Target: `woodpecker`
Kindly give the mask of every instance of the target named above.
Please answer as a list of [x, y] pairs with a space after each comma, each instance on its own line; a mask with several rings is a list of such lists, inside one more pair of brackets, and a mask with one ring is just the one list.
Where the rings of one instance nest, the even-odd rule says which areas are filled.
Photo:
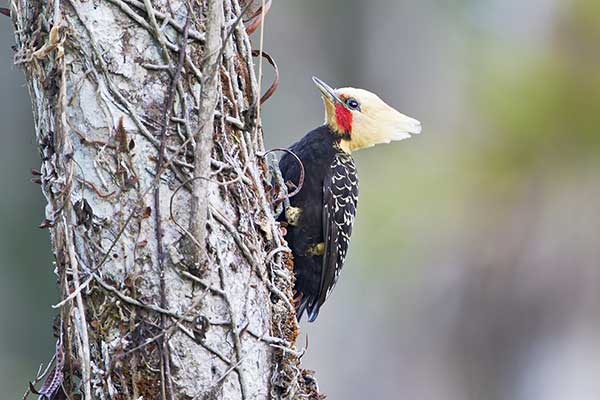
[[[421, 122], [400, 113], [389, 106], [376, 95], [366, 90], [347, 87], [335, 90], [317, 77], [312, 78], [320, 91], [325, 110], [325, 124], [311, 131], [288, 149], [300, 159], [304, 170], [304, 180], [299, 192], [290, 199], [290, 205], [280, 217], [280, 221], [287, 223], [286, 239], [294, 257], [296, 315], [298, 320], [307, 312], [309, 322], [313, 322], [317, 317], [320, 309], [334, 287], [344, 263], [348, 249], [358, 201], [358, 175], [352, 155], [353, 151], [383, 143], [405, 139], [421, 132]], [[293, 155], [285, 154], [280, 160], [279, 165], [284, 181], [298, 186], [302, 167]]]

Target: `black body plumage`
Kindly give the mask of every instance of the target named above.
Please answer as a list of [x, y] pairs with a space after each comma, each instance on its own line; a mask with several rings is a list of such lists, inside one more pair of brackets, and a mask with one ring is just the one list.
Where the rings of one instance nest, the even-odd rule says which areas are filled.
[[[291, 146], [290, 150], [299, 157], [304, 167], [305, 173], [304, 183], [299, 193], [290, 199], [290, 205], [300, 211], [295, 221], [289, 221], [284, 213], [280, 219], [288, 222], [286, 239], [294, 255], [295, 287], [297, 299], [297, 318], [300, 319], [304, 311], [307, 311], [309, 322], [315, 320], [321, 307], [335, 285], [345, 259], [348, 248], [358, 200], [358, 178], [355, 165], [351, 155], [345, 152], [339, 147], [340, 135], [332, 131], [328, 126], [324, 125], [308, 133], [299, 141]], [[298, 185], [300, 175], [300, 166], [293, 156], [285, 154], [279, 164], [284, 180]]]

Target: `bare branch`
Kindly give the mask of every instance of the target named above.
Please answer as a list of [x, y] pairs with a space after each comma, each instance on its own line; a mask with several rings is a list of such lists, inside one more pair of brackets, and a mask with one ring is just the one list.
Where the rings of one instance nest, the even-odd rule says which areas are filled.
[[[222, 0], [207, 0], [208, 7], [206, 25], [207, 35], [205, 49], [207, 55], [201, 67], [202, 73], [205, 78], [202, 84], [200, 107], [201, 116], [199, 122], [200, 129], [196, 135], [196, 144], [194, 154], [194, 173], [196, 177], [205, 175], [209, 171], [213, 145], [214, 122], [213, 117], [217, 101], [218, 86], [217, 73], [220, 62], [220, 52], [222, 47], [221, 34], [224, 18]], [[208, 212], [208, 183], [203, 179], [195, 179], [192, 184], [192, 203], [190, 229], [192, 235], [201, 246], [196, 248], [195, 261], [196, 267], [200, 268], [206, 259], [206, 255], [204, 246], [206, 234], [206, 224]]]

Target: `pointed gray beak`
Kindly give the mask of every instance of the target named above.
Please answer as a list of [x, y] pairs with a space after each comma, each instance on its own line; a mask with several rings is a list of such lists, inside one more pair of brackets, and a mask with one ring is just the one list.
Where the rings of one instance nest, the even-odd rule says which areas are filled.
[[334, 89], [318, 78], [314, 76], [313, 75], [312, 79], [320, 91], [323, 97], [333, 103], [337, 102], [343, 104], [343, 103], [336, 94]]

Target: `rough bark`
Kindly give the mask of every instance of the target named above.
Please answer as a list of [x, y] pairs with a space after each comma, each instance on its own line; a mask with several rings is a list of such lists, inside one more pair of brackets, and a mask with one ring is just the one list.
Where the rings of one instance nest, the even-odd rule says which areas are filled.
[[56, 325], [57, 345], [55, 361], [38, 390], [49, 397], [96, 399], [249, 399], [318, 397], [314, 380], [299, 365], [299, 354], [294, 345], [297, 329], [291, 298], [292, 279], [290, 255], [274, 217], [256, 107], [260, 99], [253, 67], [251, 45], [241, 17], [246, 5], [234, 0], [179, 1], [145, 0], [15, 0], [11, 6], [17, 45], [16, 63], [24, 68], [32, 101], [37, 140], [42, 160], [40, 178], [47, 205], [43, 226], [50, 230], [61, 297]]

